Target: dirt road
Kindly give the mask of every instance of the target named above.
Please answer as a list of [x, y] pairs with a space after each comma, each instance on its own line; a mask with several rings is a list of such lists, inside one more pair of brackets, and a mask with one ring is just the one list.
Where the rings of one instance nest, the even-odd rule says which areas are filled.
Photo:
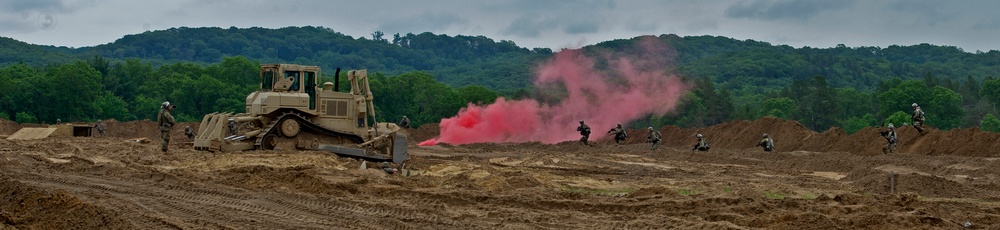
[[[170, 154], [160, 154], [158, 143], [127, 142], [128, 137], [157, 136], [151, 122], [109, 123], [109, 131], [124, 130], [106, 137], [83, 137], [19, 141], [0, 140], [0, 199], [0, 228], [220, 229], [225, 228], [329, 229], [539, 229], [643, 229], [671, 227], [705, 229], [896, 229], [903, 228], [956, 229], [968, 221], [972, 228], [1000, 228], [1000, 179], [996, 170], [1000, 153], [990, 142], [980, 146], [946, 147], [964, 135], [988, 141], [997, 134], [963, 130], [934, 132], [920, 136], [901, 130], [904, 141], [899, 154], [883, 155], [875, 127], [848, 136], [833, 130], [818, 134], [799, 127], [797, 123], [765, 118], [760, 120], [732, 122], [700, 130], [663, 127], [664, 146], [655, 151], [636, 139], [621, 147], [604, 140], [592, 148], [571, 142], [549, 145], [537, 143], [410, 147], [412, 176], [388, 175], [378, 169], [359, 169], [360, 161], [319, 152], [282, 152], [206, 153], [184, 146], [177, 132]], [[779, 152], [767, 154], [752, 146], [763, 130], [775, 137]], [[694, 133], [703, 132], [714, 145], [709, 152], [690, 152]], [[415, 142], [434, 136], [434, 129], [422, 127], [410, 133]], [[890, 174], [895, 174], [895, 193], [890, 193]], [[637, 130], [630, 136], [644, 139], [644, 134]], [[863, 135], [875, 135], [869, 142]]]

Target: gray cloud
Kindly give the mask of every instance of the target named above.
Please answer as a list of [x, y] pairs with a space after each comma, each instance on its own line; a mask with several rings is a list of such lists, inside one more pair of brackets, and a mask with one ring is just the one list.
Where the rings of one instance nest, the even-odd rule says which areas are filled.
[[917, 0], [908, 0], [904, 1], [897, 1], [889, 5], [889, 9], [892, 10], [901, 12], [905, 14], [911, 14], [916, 16], [915, 18], [921, 23], [929, 25], [936, 25], [936, 24], [950, 21], [956, 18], [960, 12], [954, 12], [954, 10], [948, 9], [948, 4], [943, 4], [939, 1]]
[[570, 22], [564, 25], [563, 31], [569, 34], [583, 34], [594, 33], [598, 32], [599, 28], [599, 22], [591, 20], [584, 21], [578, 21]]
[[717, 21], [713, 20], [709, 20], [705, 19], [707, 20], [700, 20], [691, 22], [684, 26], [683, 28], [688, 31], [693, 32], [697, 32], [709, 30], [713, 30], [718, 29], [719, 26]]
[[378, 30], [388, 33], [410, 33], [408, 32], [418, 33], [426, 31], [441, 31], [446, 30], [453, 26], [467, 23], [467, 20], [453, 13], [443, 12], [434, 13], [430, 12], [426, 12], [411, 17], [394, 19], [377, 27]]
[[[491, 0], [469, 1], [435, 0], [382, 0], [376, 1], [284, 0], [280, 2], [261, 0], [0, 0], [0, 35], [35, 44], [78, 47], [108, 43], [125, 35], [175, 27], [252, 27], [279, 28], [291, 26], [322, 26], [353, 37], [367, 37], [377, 29], [387, 34], [431, 32], [436, 34], [484, 36], [497, 40], [508, 40], [527, 47], [563, 48], [578, 47], [609, 40], [672, 33], [682, 35], [710, 35], [763, 41], [794, 46], [831, 47], [841, 43], [850, 46], [870, 46], [909, 45], [923, 43], [959, 46], [966, 50], [999, 50], [1000, 45], [988, 39], [1000, 35], [1000, 15], [992, 11], [1000, 8], [1000, 1], [989, 0], [936, 1], [914, 0], [868, 1], [846, 0], [736, 0], [714, 1], [664, 0]], [[42, 15], [51, 12], [54, 23]]]
[[550, 30], [555, 28], [558, 26], [553, 21], [541, 19], [539, 15], [533, 13], [531, 14], [525, 14], [512, 21], [507, 27], [501, 30], [501, 33], [505, 35], [511, 35], [531, 38], [538, 37], [543, 30]]
[[854, 4], [855, 0], [840, 0], [836, 1], [818, 0], [755, 0], [751, 1], [745, 1], [732, 5], [725, 10], [725, 16], [731, 18], [743, 18], [773, 20], [784, 19], [791, 19], [804, 20], [809, 19], [824, 11], [829, 11], [847, 8]]
[[11, 12], [36, 11], [52, 10], [53, 11], [65, 11], [68, 9], [66, 4], [61, 0], [5, 0], [5, 4], [0, 4], [0, 10]]

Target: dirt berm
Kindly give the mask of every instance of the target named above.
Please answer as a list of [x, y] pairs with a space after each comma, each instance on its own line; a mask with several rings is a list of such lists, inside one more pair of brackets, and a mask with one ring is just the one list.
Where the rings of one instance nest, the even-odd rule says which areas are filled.
[[[169, 153], [159, 151], [158, 130], [153, 121], [108, 122], [108, 136], [53, 138], [13, 141], [0, 138], [0, 229], [507, 229], [959, 229], [969, 222], [969, 229], [1000, 229], [1000, 173], [995, 169], [1000, 157], [997, 134], [971, 129], [941, 131], [933, 129], [922, 137], [908, 127], [899, 128], [899, 153], [881, 154], [885, 140], [878, 135], [879, 128], [869, 127], [850, 135], [836, 128], [818, 134], [795, 122], [767, 117], [752, 121], [735, 121], [700, 129], [661, 127], [665, 143], [654, 151], [645, 141], [646, 130], [630, 130], [631, 139], [623, 146], [604, 139], [589, 147], [572, 140], [556, 144], [528, 143], [486, 143], [419, 147], [415, 144], [438, 135], [436, 123], [406, 130], [410, 137], [408, 169], [412, 175], [386, 174], [377, 163], [361, 161], [316, 151], [258, 151], [213, 153], [195, 150], [182, 140], [183, 123], [175, 127]], [[777, 152], [765, 153], [755, 146], [764, 132], [776, 140]], [[714, 147], [706, 152], [690, 151], [697, 132], [705, 135]], [[0, 120], [0, 135], [9, 135], [24, 125]], [[145, 137], [153, 141], [141, 144], [128, 139]]]

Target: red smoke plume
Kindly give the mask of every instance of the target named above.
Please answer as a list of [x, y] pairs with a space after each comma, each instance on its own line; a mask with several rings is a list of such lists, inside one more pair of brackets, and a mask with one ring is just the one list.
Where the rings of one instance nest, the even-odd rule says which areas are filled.
[[[417, 144], [423, 146], [440, 143], [461, 144], [487, 142], [521, 142], [538, 141], [544, 143], [554, 143], [579, 139], [580, 135], [576, 130], [579, 120], [584, 120], [592, 129], [591, 140], [605, 137], [604, 132], [618, 124], [645, 117], [651, 114], [661, 115], [673, 110], [680, 98], [688, 88], [679, 78], [666, 72], [672, 65], [673, 50], [665, 47], [662, 42], [652, 37], [646, 37], [631, 51], [631, 55], [619, 53], [601, 53], [602, 60], [586, 56], [582, 50], [576, 49], [560, 51], [538, 69], [535, 84], [543, 93], [547, 90], [560, 91], [556, 97], [558, 102], [546, 104], [530, 99], [510, 101], [500, 97], [492, 104], [483, 106], [470, 104], [454, 117], [442, 119], [440, 123], [440, 136]], [[595, 67], [599, 62], [606, 67], [599, 69]]]

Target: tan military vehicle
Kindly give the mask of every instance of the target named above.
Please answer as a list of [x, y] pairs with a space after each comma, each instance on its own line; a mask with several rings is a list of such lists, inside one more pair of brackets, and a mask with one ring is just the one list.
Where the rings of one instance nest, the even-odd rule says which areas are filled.
[[[406, 160], [407, 139], [405, 135], [399, 132], [399, 127], [395, 123], [376, 122], [372, 96], [366, 70], [350, 70], [347, 75], [350, 85], [350, 92], [339, 92], [339, 84], [327, 82], [320, 86], [320, 68], [316, 66], [304, 66], [292, 64], [266, 64], [261, 66], [260, 75], [261, 84], [259, 90], [248, 95], [246, 99], [246, 114], [216, 113], [204, 115], [193, 144], [196, 149], [209, 151], [280, 150], [300, 149], [328, 151], [339, 155], [399, 163]], [[339, 68], [335, 75], [339, 81]]]

